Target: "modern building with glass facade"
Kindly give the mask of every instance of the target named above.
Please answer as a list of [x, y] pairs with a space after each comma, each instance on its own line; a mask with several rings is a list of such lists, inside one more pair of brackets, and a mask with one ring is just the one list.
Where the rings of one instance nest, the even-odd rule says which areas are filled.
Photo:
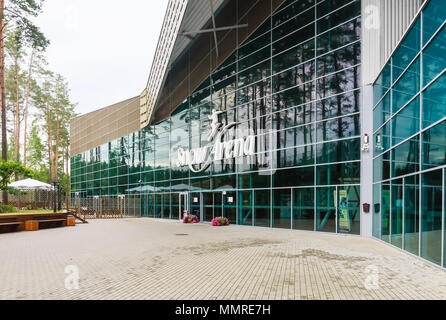
[[444, 259], [445, 189], [446, 139], [446, 7], [443, 1], [430, 1], [416, 18], [403, 40], [384, 67], [374, 85], [374, 135], [375, 139], [374, 156], [374, 202], [377, 206], [373, 224], [373, 236], [439, 265], [446, 266]]
[[199, 216], [204, 224], [214, 217], [225, 216], [234, 224], [250, 226], [357, 235], [377, 238], [444, 267], [446, 137], [446, 7], [442, 0], [259, 0], [170, 0], [146, 90], [140, 96], [72, 120], [71, 198], [111, 197], [124, 196], [138, 199], [138, 214], [144, 217], [180, 220], [185, 210]]

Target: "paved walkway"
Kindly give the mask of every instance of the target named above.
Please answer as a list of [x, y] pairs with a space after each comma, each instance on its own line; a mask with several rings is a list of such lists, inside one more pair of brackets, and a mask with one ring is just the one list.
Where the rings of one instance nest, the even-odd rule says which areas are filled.
[[[242, 299], [446, 299], [446, 272], [372, 239], [353, 237], [234, 226], [217, 228], [206, 225], [184, 225], [176, 222], [147, 219], [127, 219], [123, 220], [93, 221], [89, 224], [67, 228], [5, 234], [0, 234], [0, 299]], [[80, 279], [76, 290], [76, 276], [78, 271]]]

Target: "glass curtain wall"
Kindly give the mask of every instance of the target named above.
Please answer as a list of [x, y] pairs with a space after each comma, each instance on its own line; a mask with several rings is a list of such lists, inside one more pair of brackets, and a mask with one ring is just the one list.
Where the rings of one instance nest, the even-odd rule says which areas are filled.
[[[153, 205], [146, 206], [147, 216], [169, 218], [176, 214], [164, 208], [170, 204], [176, 206], [178, 196], [167, 196], [189, 191], [190, 208], [199, 213], [198, 205], [203, 204], [207, 221], [218, 209], [204, 192], [214, 192], [214, 196], [225, 191], [233, 195], [233, 203], [223, 200], [228, 209], [221, 211], [238, 224], [291, 229], [359, 234], [360, 216], [360, 158], [361, 0], [287, 0], [197, 88], [172, 113], [169, 119], [72, 158], [72, 192], [85, 197], [140, 193], [153, 196]], [[256, 135], [257, 142], [254, 156], [212, 162], [207, 169], [199, 173], [191, 172], [188, 167], [179, 167], [177, 158], [178, 148], [191, 149], [208, 145], [210, 118], [213, 110], [221, 112], [218, 117], [221, 123], [237, 122], [237, 126], [224, 135], [227, 140], [246, 137], [248, 133]]]
[[416, 255], [420, 256], [434, 263], [445, 266], [444, 255], [444, 222], [445, 216], [444, 201], [445, 195], [444, 180], [446, 161], [446, 28], [446, 9], [442, 0], [431, 0], [426, 5], [380, 75], [374, 85], [374, 196], [375, 206], [373, 222], [374, 236]]

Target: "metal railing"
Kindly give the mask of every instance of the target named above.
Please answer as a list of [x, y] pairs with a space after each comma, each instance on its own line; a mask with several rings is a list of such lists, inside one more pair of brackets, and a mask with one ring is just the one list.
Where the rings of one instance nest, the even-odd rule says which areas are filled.
[[77, 215], [82, 218], [87, 220], [90, 219], [110, 219], [133, 218], [141, 217], [141, 208], [142, 206], [141, 201], [144, 199], [138, 195], [129, 195], [125, 196], [110, 196], [98, 197], [76, 198], [71, 198], [70, 205], [71, 209], [76, 211]]
[[[61, 209], [65, 207], [66, 201], [66, 196], [62, 193], [55, 195], [54, 191], [36, 190], [34, 191], [21, 192], [14, 194], [8, 193], [8, 204], [9, 204], [21, 210], [29, 209], [34, 210], [39, 209], [52, 210], [54, 205], [54, 197], [56, 197], [57, 204]], [[0, 203], [2, 203], [2, 200], [0, 196]]]

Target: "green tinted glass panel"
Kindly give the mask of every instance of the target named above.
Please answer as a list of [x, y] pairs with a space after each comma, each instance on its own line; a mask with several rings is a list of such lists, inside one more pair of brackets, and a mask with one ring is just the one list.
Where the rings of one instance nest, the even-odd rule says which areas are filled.
[[446, 116], [446, 74], [444, 74], [434, 82], [428, 89], [424, 91], [423, 96], [423, 126], [424, 128], [440, 120]]
[[390, 184], [386, 183], [382, 184], [381, 191], [381, 239], [386, 242], [390, 242], [390, 211], [391, 205], [390, 200]]
[[351, 163], [344, 163], [332, 165], [317, 166], [317, 185], [333, 185], [353, 183], [360, 183], [360, 162], [353, 162]]
[[329, 143], [319, 144], [317, 146], [317, 163], [319, 164], [335, 162], [352, 161], [356, 160], [360, 160], [360, 152], [361, 148], [360, 143], [360, 139], [351, 139]]
[[411, 177], [405, 178], [404, 183], [404, 249], [416, 255], [420, 254], [419, 253], [419, 235], [420, 237], [419, 228], [420, 219], [419, 210], [419, 180], [418, 176], [413, 176]]
[[391, 85], [391, 65], [389, 62], [383, 69], [383, 70], [375, 83], [373, 87], [374, 101], [374, 105], [375, 105], [379, 102], [386, 92], [390, 89]]
[[429, 3], [423, 11], [422, 16], [423, 14], [423, 44], [426, 44], [441, 25], [446, 19], [446, 8], [443, 0], [430, 0]]
[[403, 75], [394, 86], [393, 90], [392, 107], [392, 113], [395, 113], [401, 108], [415, 95], [420, 91], [420, 63], [418, 58], [411, 66]]
[[271, 215], [271, 198], [270, 200], [271, 194], [271, 190], [254, 190], [254, 225], [262, 227], [270, 227]]
[[273, 57], [272, 61], [273, 69], [273, 74], [277, 73], [281, 71], [302, 63], [314, 58], [315, 56], [314, 48], [316, 40], [312, 39], [308, 41], [303, 43], [302, 43], [283, 52]]
[[315, 188], [305, 188], [303, 189], [293, 189], [293, 229], [300, 230], [314, 231], [314, 206]]
[[283, 23], [293, 17], [305, 11], [315, 4], [316, 0], [303, 0], [305, 1], [299, 0], [297, 1], [293, 0], [289, 0], [284, 2], [284, 3], [273, 15], [272, 19], [273, 23], [273, 27], [277, 26]]
[[[353, 17], [359, 16], [361, 13], [361, 1], [356, 1], [342, 7], [338, 7], [333, 11], [326, 16], [321, 19], [317, 21], [317, 27], [318, 33], [324, 32], [345, 22]], [[328, 4], [323, 3], [318, 7], [319, 15], [323, 10], [320, 9]], [[329, 3], [333, 1], [327, 1]]]
[[396, 180], [392, 182], [391, 189], [391, 243], [395, 246], [402, 248], [402, 241], [403, 219], [403, 180]]
[[395, 82], [403, 72], [404, 70], [415, 57], [421, 49], [421, 40], [420, 23], [420, 19], [418, 19], [400, 45], [394, 54], [392, 58], [393, 74], [393, 81]]
[[409, 174], [418, 171], [420, 166], [419, 163], [419, 150], [420, 146], [419, 142], [419, 138], [418, 136], [398, 146], [392, 150], [392, 177], [395, 177]]
[[336, 187], [329, 187], [325, 188], [316, 188], [316, 231], [329, 232], [336, 233], [336, 206], [335, 202], [337, 197], [336, 194]]
[[423, 85], [425, 86], [430, 82], [441, 72], [446, 68], [446, 56], [444, 53], [446, 49], [446, 27], [443, 27], [442, 29], [424, 51], [423, 54]]
[[360, 136], [360, 115], [355, 115], [321, 122], [317, 124], [317, 142], [327, 141], [345, 138], [349, 137]]
[[313, 8], [300, 12], [300, 14], [288, 20], [282, 24], [275, 28], [274, 28], [272, 32], [273, 36], [273, 42], [289, 34], [290, 30], [298, 30], [313, 22], [314, 24], [315, 11], [314, 6]]
[[420, 129], [420, 101], [419, 97], [417, 97], [394, 117], [392, 121], [392, 144], [395, 145], [417, 133]]
[[303, 186], [307, 186], [314, 185], [314, 167], [303, 167], [305, 168], [284, 169], [275, 171], [273, 177], [273, 181], [274, 187], [280, 187]]
[[273, 195], [274, 202], [273, 209], [273, 227], [276, 228], [291, 229], [291, 189], [281, 189], [279, 190], [274, 190]]
[[[357, 18], [352, 20], [326, 32], [322, 34], [317, 36], [317, 49], [318, 55], [320, 55], [336, 49], [346, 44], [355, 42], [355, 41], [360, 39], [361, 35], [361, 18]], [[325, 1], [324, 3], [330, 2], [332, 1]]]
[[446, 120], [423, 133], [423, 150], [422, 148], [423, 156], [423, 169], [430, 169], [436, 167], [441, 166], [446, 164]]
[[434, 263], [439, 264], [441, 263], [441, 256], [442, 250], [441, 246], [442, 240], [442, 218], [443, 214], [442, 209], [443, 194], [442, 185], [442, 170], [422, 174], [421, 202], [421, 218], [422, 222], [421, 235], [421, 256], [426, 259]]
[[240, 191], [238, 197], [239, 204], [238, 208], [238, 212], [239, 216], [238, 220], [238, 224], [245, 225], [252, 225], [253, 221], [253, 191]]
[[374, 110], [373, 114], [374, 122], [374, 129], [375, 131], [390, 118], [391, 114], [391, 94], [390, 92], [386, 94], [386, 95], [379, 103]]
[[318, 3], [317, 8], [317, 17], [320, 18], [328, 14], [333, 11], [334, 11], [347, 4], [352, 1], [350, 0], [334, 0], [330, 1], [323, 1]]

